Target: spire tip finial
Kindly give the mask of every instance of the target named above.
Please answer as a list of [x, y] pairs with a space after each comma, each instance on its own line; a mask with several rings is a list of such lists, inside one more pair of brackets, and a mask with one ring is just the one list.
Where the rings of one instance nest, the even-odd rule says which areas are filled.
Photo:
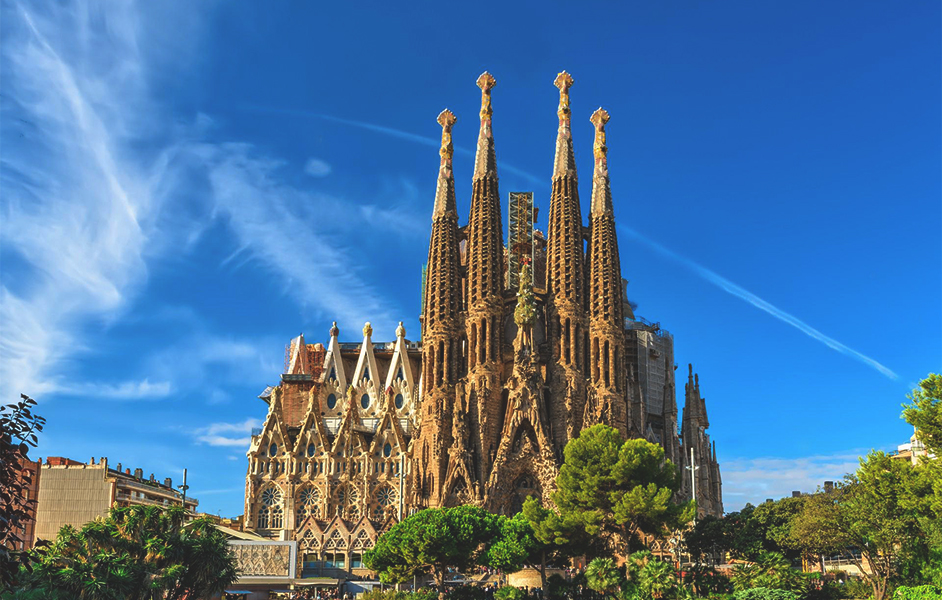
[[454, 125], [457, 119], [453, 112], [446, 108], [439, 114], [437, 118], [437, 122], [444, 128], [449, 128]]
[[484, 71], [479, 77], [476, 82], [477, 86], [483, 91], [481, 92], [487, 93], [496, 86], [496, 79], [488, 71]]
[[492, 113], [491, 104], [491, 90], [496, 86], [496, 79], [488, 72], [486, 71], [479, 76], [476, 82], [477, 86], [482, 90], [482, 98], [480, 114], [483, 127], [485, 123], [489, 124]]
[[607, 152], [605, 126], [611, 117], [608, 112], [600, 107], [592, 115], [590, 119], [596, 129], [595, 133], [594, 152], [596, 171], [600, 173], [607, 173]]
[[438, 116], [437, 121], [442, 127], [442, 138], [440, 152], [442, 166], [446, 166], [450, 168], [454, 152], [451, 132], [453, 125], [456, 123], [457, 119], [453, 112], [448, 109], [444, 109]]
[[561, 128], [568, 128], [570, 124], [571, 112], [569, 98], [569, 91], [574, 81], [572, 77], [564, 70], [558, 74], [553, 84], [559, 89], [560, 96], [558, 109], [557, 113], [559, 118]]
[[596, 129], [604, 129], [605, 124], [610, 120], [610, 116], [608, 112], [600, 106], [591, 116], [590, 121], [595, 125]]

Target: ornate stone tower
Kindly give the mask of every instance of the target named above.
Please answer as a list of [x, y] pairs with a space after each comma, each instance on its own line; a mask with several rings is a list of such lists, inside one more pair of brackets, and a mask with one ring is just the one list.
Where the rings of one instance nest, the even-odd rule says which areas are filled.
[[707, 416], [705, 400], [701, 395], [698, 374], [693, 373], [692, 364], [688, 364], [688, 380], [685, 386], [685, 404], [683, 412], [681, 431], [682, 439], [682, 464], [688, 468], [684, 471], [683, 490], [687, 498], [693, 497], [694, 492], [691, 477], [691, 471], [696, 481], [695, 499], [697, 503], [699, 517], [709, 514], [718, 515], [723, 514], [721, 482], [718, 463], [716, 459], [715, 447], [706, 431], [709, 427], [709, 421]]
[[589, 269], [589, 301], [591, 357], [589, 405], [586, 410], [586, 425], [601, 421], [616, 428], [624, 435], [628, 434], [628, 409], [626, 383], [626, 371], [624, 363], [625, 343], [621, 273], [607, 162], [605, 127], [610, 115], [600, 107], [590, 118], [595, 127], [593, 190], [590, 216]]
[[549, 404], [550, 419], [553, 424], [552, 435], [558, 458], [566, 443], [581, 431], [586, 401], [586, 372], [588, 368], [588, 333], [586, 313], [586, 293], [583, 248], [583, 227], [571, 130], [571, 112], [569, 104], [569, 90], [573, 83], [572, 77], [563, 70], [553, 83], [559, 90], [558, 127], [550, 204], [546, 270], [547, 292], [547, 329], [551, 355], [549, 377], [553, 401]]
[[432, 228], [426, 277], [422, 338], [424, 347], [422, 373], [421, 429], [412, 453], [412, 493], [416, 506], [438, 506], [449, 460], [448, 450], [452, 445], [455, 391], [460, 363], [462, 323], [460, 317], [460, 290], [458, 226], [452, 166], [453, 150], [451, 131], [456, 119], [452, 111], [446, 110], [437, 117], [442, 129], [441, 159], [432, 219]]
[[[460, 229], [456, 206], [452, 135], [455, 116], [447, 109], [438, 116], [442, 139], [423, 294], [421, 342], [409, 341], [401, 322], [391, 343], [375, 342], [368, 322], [361, 341], [341, 343], [335, 322], [327, 346], [292, 339], [281, 380], [258, 396], [268, 405], [264, 425], [253, 433], [247, 455], [246, 526], [267, 538], [298, 541], [299, 571], [339, 578], [348, 564], [353, 575], [365, 575], [361, 555], [382, 533], [406, 515], [426, 507], [474, 504], [503, 514], [515, 514], [529, 495], [549, 500], [565, 444], [585, 428], [599, 422], [615, 426], [627, 437], [644, 437], [663, 446], [667, 457], [680, 467], [693, 466], [700, 514], [722, 514], [721, 479], [697, 376], [690, 372], [682, 423], [682, 445], [678, 436], [672, 335], [657, 324], [634, 315], [622, 280], [608, 169], [604, 110], [595, 111], [594, 166], [588, 228], [583, 224], [574, 156], [569, 92], [574, 80], [563, 70], [554, 80], [559, 92], [557, 133], [547, 236], [533, 230], [535, 217], [526, 221], [535, 245], [530, 253], [504, 247], [491, 103], [494, 78], [486, 72], [477, 79], [482, 96], [468, 225]], [[532, 258], [522, 260], [518, 290], [506, 289], [509, 251]], [[691, 472], [683, 470], [684, 496], [693, 494]]]
[[474, 487], [474, 497], [480, 500], [484, 497], [480, 484], [489, 476], [496, 453], [501, 431], [502, 407], [501, 399], [504, 263], [500, 200], [492, 124], [491, 91], [497, 82], [492, 75], [486, 72], [476, 80], [482, 94], [479, 132], [474, 167], [470, 214], [467, 230], [467, 311], [465, 326], [468, 343], [467, 361], [468, 369], [466, 392], [467, 411], [469, 415], [475, 466], [474, 481], [465, 484]]

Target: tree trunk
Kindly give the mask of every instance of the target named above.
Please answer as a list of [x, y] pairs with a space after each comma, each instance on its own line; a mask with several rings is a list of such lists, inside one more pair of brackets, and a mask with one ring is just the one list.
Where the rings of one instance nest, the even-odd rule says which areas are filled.
[[546, 571], [546, 553], [545, 549], [541, 551], [541, 562], [540, 566], [541, 584], [541, 588], [544, 597], [547, 597], [546, 582], [547, 584]]
[[885, 596], [886, 590], [886, 579], [874, 577], [872, 581], [873, 590], [874, 596], [874, 600], [883, 600]]
[[445, 581], [446, 569], [435, 569], [434, 573], [434, 577], [439, 589], [439, 593], [438, 596], [439, 600], [446, 600]]

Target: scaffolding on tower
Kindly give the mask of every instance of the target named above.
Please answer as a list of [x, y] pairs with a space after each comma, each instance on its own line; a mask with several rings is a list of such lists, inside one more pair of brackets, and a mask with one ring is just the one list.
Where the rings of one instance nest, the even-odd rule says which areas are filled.
[[534, 246], [533, 239], [535, 224], [535, 212], [532, 192], [510, 192], [509, 197], [507, 289], [516, 290], [519, 286], [519, 273], [525, 258], [532, 264], [534, 257]]

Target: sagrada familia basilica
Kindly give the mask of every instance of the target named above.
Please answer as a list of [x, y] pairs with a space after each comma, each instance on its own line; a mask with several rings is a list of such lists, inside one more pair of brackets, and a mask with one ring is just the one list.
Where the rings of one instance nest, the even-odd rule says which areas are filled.
[[269, 405], [267, 417], [250, 442], [245, 493], [245, 524], [269, 539], [298, 540], [299, 554], [343, 556], [352, 568], [381, 532], [416, 509], [472, 503], [503, 514], [514, 514], [530, 494], [548, 502], [566, 443], [592, 424], [610, 424], [628, 438], [644, 438], [659, 444], [684, 475], [683, 498], [696, 497], [699, 514], [722, 515], [721, 477], [697, 374], [687, 371], [682, 419], [678, 428], [672, 336], [658, 325], [637, 317], [625, 297], [608, 168], [605, 109], [595, 110], [594, 167], [588, 223], [583, 220], [572, 139], [569, 94], [573, 79], [563, 71], [554, 82], [559, 91], [558, 126], [547, 232], [535, 231], [532, 195], [519, 195], [511, 208], [511, 238], [504, 242], [491, 104], [495, 78], [484, 72], [477, 81], [482, 97], [469, 220], [460, 227], [456, 207], [451, 133], [457, 117], [447, 109], [438, 116], [442, 140], [423, 295], [421, 342], [409, 341], [401, 322], [391, 343], [375, 342], [368, 322], [359, 343], [341, 343], [335, 322], [327, 345], [307, 343], [302, 335], [291, 341], [280, 382], [259, 396]]

